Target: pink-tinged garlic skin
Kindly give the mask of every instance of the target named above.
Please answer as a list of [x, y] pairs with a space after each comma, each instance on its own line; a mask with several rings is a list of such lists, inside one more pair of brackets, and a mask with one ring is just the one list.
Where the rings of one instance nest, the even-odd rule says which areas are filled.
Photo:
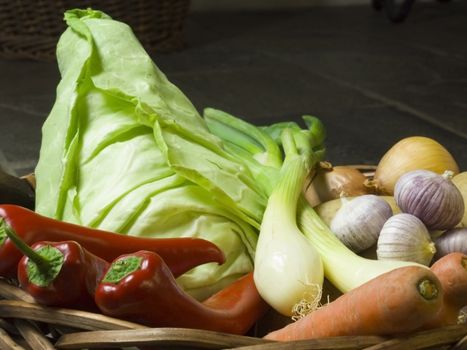
[[331, 230], [348, 248], [357, 253], [371, 247], [377, 242], [379, 234], [384, 224], [393, 214], [392, 208], [385, 200], [375, 195], [362, 195], [350, 200], [343, 198], [344, 204], [337, 212], [330, 225]]
[[377, 244], [377, 256], [378, 260], [396, 260], [413, 262], [428, 266], [436, 252], [435, 244], [433, 242], [427, 229], [421, 220], [415, 216], [405, 213], [399, 213], [389, 218], [384, 225], [380, 233]]
[[407, 173], [400, 177], [395, 186], [394, 197], [398, 206], [402, 212], [411, 214], [419, 218], [429, 230], [446, 230], [455, 227], [462, 219], [464, 212], [464, 201], [461, 193], [457, 187], [451, 182], [452, 172], [446, 172], [442, 175], [426, 170], [415, 170]]
[[459, 252], [467, 255], [467, 227], [457, 227], [449, 230], [445, 232], [439, 237], [435, 241], [436, 251], [435, 260], [437, 260], [444, 256], [454, 252]]

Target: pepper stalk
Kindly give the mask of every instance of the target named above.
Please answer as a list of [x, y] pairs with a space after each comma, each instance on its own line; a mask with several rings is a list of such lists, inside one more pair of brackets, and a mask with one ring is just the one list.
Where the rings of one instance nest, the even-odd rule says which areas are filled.
[[[6, 235], [29, 260], [27, 266], [27, 272], [30, 282], [38, 286], [45, 287], [51, 284], [59, 274], [64, 262], [64, 255], [57, 249], [49, 245], [43, 246], [37, 251], [33, 249], [22, 240], [7, 224], [1, 225], [2, 229]], [[4, 218], [0, 220], [4, 223]]]

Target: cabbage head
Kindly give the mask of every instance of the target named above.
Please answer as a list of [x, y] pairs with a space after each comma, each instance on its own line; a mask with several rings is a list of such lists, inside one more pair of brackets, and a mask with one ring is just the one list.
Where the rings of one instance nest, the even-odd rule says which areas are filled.
[[200, 237], [217, 244], [226, 254], [227, 262], [220, 266], [214, 263], [202, 265], [181, 276], [178, 281], [184, 289], [199, 299], [206, 297], [240, 276], [252, 270], [258, 230], [267, 200], [267, 192], [243, 160], [227, 152], [222, 139], [214, 134], [186, 96], [161, 72], [137, 39], [129, 26], [113, 19], [101, 11], [76, 9], [65, 12], [65, 19], [68, 26], [57, 44], [57, 59], [61, 77], [54, 105], [43, 126], [39, 161], [35, 170], [37, 183], [36, 196], [36, 212], [52, 218], [129, 235], [153, 237]]

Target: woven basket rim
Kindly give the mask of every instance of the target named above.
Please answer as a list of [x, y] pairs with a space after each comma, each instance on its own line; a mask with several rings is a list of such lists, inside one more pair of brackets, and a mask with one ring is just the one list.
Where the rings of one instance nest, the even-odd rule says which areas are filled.
[[[149, 53], [158, 52], [169, 52], [183, 49], [185, 45], [183, 34], [184, 23], [189, 12], [190, 0], [158, 0], [130, 2], [114, 0], [101, 0], [100, 2], [69, 0], [42, 1], [39, 7], [36, 1], [28, 0], [11, 1], [5, 0], [0, 0], [0, 58], [16, 59], [27, 58], [46, 61], [55, 60], [56, 45], [60, 36], [66, 28], [62, 15], [65, 9], [93, 7], [107, 13], [113, 18], [128, 24]], [[73, 6], [80, 4], [94, 4], [97, 6]]]

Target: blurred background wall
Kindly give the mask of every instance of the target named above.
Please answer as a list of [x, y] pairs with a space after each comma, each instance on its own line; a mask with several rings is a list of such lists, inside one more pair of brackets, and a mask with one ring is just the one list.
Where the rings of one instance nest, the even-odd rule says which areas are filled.
[[[192, 11], [229, 11], [227, 10], [235, 11], [242, 10], [240, 11], [271, 9], [288, 9], [307, 8], [315, 6], [342, 6], [363, 5], [367, 5], [371, 4], [371, 0], [215, 0], [217, 1], [209, 0], [192, 0], [192, 6], [191, 4]], [[420, 2], [426, 2], [426, 0], [417, 0]]]

